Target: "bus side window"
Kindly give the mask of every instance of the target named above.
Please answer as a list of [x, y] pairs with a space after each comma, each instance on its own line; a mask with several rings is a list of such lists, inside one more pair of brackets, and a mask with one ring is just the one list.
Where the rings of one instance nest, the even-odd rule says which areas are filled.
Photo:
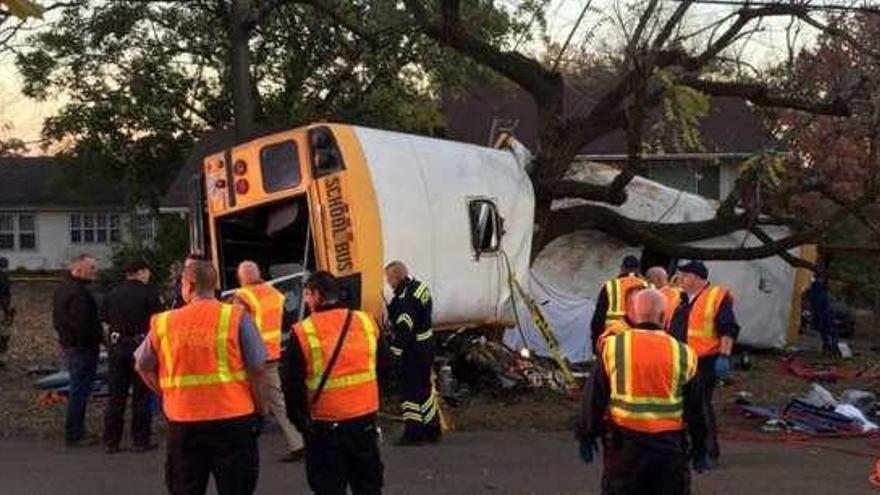
[[323, 127], [320, 127], [309, 130], [309, 139], [311, 150], [313, 177], [316, 179], [345, 169], [344, 161], [335, 139], [329, 128]]
[[483, 254], [497, 252], [500, 247], [500, 240], [503, 234], [503, 220], [499, 214], [496, 206], [492, 201], [484, 199], [470, 200], [468, 207], [471, 231], [471, 236], [472, 248], [477, 259]]

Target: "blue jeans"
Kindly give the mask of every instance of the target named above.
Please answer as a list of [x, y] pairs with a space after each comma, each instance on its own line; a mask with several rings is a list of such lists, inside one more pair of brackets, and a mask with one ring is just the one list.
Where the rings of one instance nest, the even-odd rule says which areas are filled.
[[65, 427], [66, 441], [78, 441], [83, 438], [85, 431], [85, 418], [87, 403], [92, 392], [97, 366], [99, 349], [95, 347], [73, 347], [64, 350], [70, 375], [70, 386], [68, 398], [68, 404]]

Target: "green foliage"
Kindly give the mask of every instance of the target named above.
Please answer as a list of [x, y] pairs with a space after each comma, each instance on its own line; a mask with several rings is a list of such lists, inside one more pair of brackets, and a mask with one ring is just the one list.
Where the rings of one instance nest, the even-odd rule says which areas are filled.
[[156, 242], [151, 245], [135, 240], [115, 246], [112, 255], [110, 267], [101, 271], [99, 283], [106, 287], [112, 286], [125, 278], [126, 265], [133, 259], [143, 259], [150, 265], [153, 275], [153, 282], [159, 286], [165, 285], [169, 268], [174, 261], [182, 261], [186, 255], [188, 239], [186, 221], [178, 217], [165, 215], [157, 218], [157, 231]]
[[704, 151], [705, 147], [700, 134], [699, 123], [708, 113], [711, 107], [711, 101], [708, 96], [690, 87], [676, 84], [673, 76], [666, 71], [657, 69], [654, 73], [657, 79], [665, 90], [663, 95], [662, 106], [662, 120], [658, 131], [661, 136], [662, 146], [670, 145], [675, 152], [693, 151]]
[[[55, 22], [30, 37], [29, 47], [17, 56], [17, 66], [23, 77], [25, 94], [38, 99], [63, 98], [66, 102], [57, 115], [45, 121], [44, 135], [52, 142], [63, 144], [73, 161], [117, 179], [133, 204], [156, 205], [181, 166], [196, 137], [206, 129], [227, 125], [232, 119], [232, 100], [229, 29], [230, 1], [200, 0], [153, 2], [122, 0], [111, 2], [76, 1], [59, 11]], [[453, 88], [478, 68], [458, 55], [441, 49], [415, 30], [411, 18], [398, 1], [387, 0], [343, 0], [343, 11], [359, 24], [366, 36], [358, 36], [310, 7], [284, 1], [255, 25], [250, 44], [253, 80], [259, 120], [273, 127], [315, 121], [340, 121], [413, 132], [428, 132], [441, 125], [440, 86]], [[540, 32], [546, 0], [530, 0], [509, 13], [484, 0], [466, 0], [461, 5], [469, 26], [478, 26], [480, 36], [496, 45], [512, 44], [512, 40], [529, 38], [536, 25]]]

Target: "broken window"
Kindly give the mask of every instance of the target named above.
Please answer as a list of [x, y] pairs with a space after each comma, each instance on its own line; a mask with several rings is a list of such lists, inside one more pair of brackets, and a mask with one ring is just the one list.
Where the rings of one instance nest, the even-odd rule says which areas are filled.
[[503, 233], [502, 224], [502, 220], [497, 211], [497, 206], [490, 200], [484, 199], [470, 200], [469, 207], [469, 212], [471, 231], [472, 248], [477, 255], [497, 252], [500, 246], [500, 238]]

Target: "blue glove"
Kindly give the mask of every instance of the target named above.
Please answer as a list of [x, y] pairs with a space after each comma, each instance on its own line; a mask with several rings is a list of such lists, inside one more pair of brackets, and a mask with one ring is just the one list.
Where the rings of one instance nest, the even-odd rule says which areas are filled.
[[580, 458], [584, 464], [590, 464], [593, 462], [596, 448], [594, 442], [581, 441], [579, 444], [579, 454]]
[[718, 379], [726, 379], [729, 377], [731, 369], [730, 360], [728, 356], [720, 355], [716, 359], [714, 366], [715, 374]]

